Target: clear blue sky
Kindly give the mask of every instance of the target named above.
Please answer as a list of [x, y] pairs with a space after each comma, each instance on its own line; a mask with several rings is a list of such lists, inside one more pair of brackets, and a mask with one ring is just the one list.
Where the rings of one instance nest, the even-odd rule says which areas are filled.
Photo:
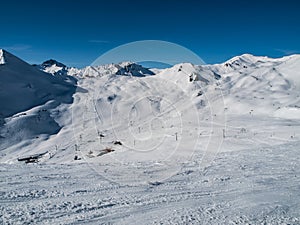
[[207, 63], [216, 63], [225, 61], [233, 56], [245, 53], [275, 57], [296, 53], [300, 53], [300, 1], [294, 0], [261, 0], [237, 1], [231, 0], [223, 1], [211, 0], [207, 1], [187, 0], [116, 1], [117, 0], [103, 1], [80, 0], [22, 1], [9, 0], [11, 1], [1, 1], [0, 6], [1, 11], [0, 28], [0, 47], [5, 49], [31, 63], [39, 63], [51, 57], [68, 65], [82, 67], [91, 63], [100, 55], [110, 49], [129, 42], [141, 40], [160, 40], [173, 42], [188, 48], [197, 54]]

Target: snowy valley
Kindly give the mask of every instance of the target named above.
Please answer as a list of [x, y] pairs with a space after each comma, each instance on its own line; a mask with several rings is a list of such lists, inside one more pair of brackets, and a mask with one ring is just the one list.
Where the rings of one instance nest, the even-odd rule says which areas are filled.
[[178, 64], [166, 69], [147, 68], [132, 62], [85, 67], [81, 69], [68, 67], [54, 60], [47, 61], [40, 65], [31, 65], [4, 50], [0, 51], [0, 223], [8, 224], [300, 224], [300, 168], [299, 164], [300, 126], [300, 54], [276, 59], [245, 54], [231, 59], [221, 64], [209, 65]]

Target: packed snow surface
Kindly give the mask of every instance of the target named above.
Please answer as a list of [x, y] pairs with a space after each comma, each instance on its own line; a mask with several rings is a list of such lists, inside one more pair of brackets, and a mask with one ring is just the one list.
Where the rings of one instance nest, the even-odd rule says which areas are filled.
[[[104, 165], [99, 164], [96, 168], [92, 168], [87, 164], [60, 165], [56, 164], [24, 165], [14, 165], [2, 164], [0, 168], [0, 184], [1, 189], [0, 206], [2, 224], [149, 224], [300, 224], [300, 215], [299, 186], [300, 182], [299, 171], [299, 141], [275, 147], [250, 148], [246, 150], [223, 153], [219, 155], [207, 170], [201, 170], [199, 162], [202, 158], [198, 156], [183, 166], [179, 172], [163, 182], [151, 183], [137, 185], [112, 182], [99, 175], [96, 171], [107, 169]], [[151, 174], [156, 173], [159, 168], [145, 164], [136, 164], [134, 165], [124, 165], [116, 168], [111, 164], [109, 173], [118, 179], [130, 181], [132, 174], [138, 171]]]

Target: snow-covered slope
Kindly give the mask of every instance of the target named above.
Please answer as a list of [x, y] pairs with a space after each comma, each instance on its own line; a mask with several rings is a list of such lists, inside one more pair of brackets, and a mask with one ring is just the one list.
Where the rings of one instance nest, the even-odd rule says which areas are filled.
[[217, 65], [209, 65], [203, 66], [204, 72], [209, 71], [221, 75], [222, 79], [219, 81], [224, 97], [227, 113], [232, 114], [255, 114], [272, 116], [295, 117], [293, 112], [284, 114], [278, 112], [284, 109], [298, 110], [300, 104], [299, 93], [300, 89], [298, 85], [300, 74], [299, 68], [300, 62], [299, 55], [290, 56], [278, 59], [273, 59], [266, 57], [258, 57], [247, 54], [235, 57], [225, 63]]
[[[42, 64], [42, 69], [49, 72], [54, 76], [39, 71], [4, 51], [5, 64], [0, 67], [1, 78], [10, 91], [2, 92], [0, 102], [10, 102], [1, 108], [4, 118], [12, 116], [19, 112], [36, 114], [42, 110], [34, 107], [52, 100], [62, 103], [73, 103], [66, 108], [60, 108], [57, 113], [49, 112], [54, 122], [51, 131], [43, 131], [35, 130], [27, 125], [29, 119], [21, 123], [15, 123], [15, 117], [19, 118], [19, 114], [5, 122], [11, 134], [21, 130], [25, 133], [31, 133], [37, 136], [44, 133], [53, 135], [47, 140], [32, 140], [24, 134], [22, 140], [27, 140], [20, 149], [20, 143], [14, 139], [19, 135], [8, 135], [7, 130], [2, 130], [3, 142], [2, 153], [6, 156], [1, 158], [1, 162], [16, 162], [16, 158], [22, 155], [38, 153], [47, 150], [55, 151], [55, 156], [51, 156], [50, 162], [74, 162], [74, 156], [79, 155], [87, 161], [96, 162], [101, 155], [101, 160], [126, 162], [145, 160], [165, 160], [170, 158], [174, 161], [191, 157], [195, 150], [204, 151], [212, 157], [220, 150], [225, 150], [245, 148], [250, 143], [254, 144], [267, 133], [273, 138], [276, 132], [279, 137], [272, 143], [281, 143], [297, 133], [297, 128], [287, 126], [279, 131], [267, 130], [258, 135], [254, 120], [272, 124], [272, 120], [299, 119], [299, 110], [300, 106], [298, 82], [300, 61], [298, 55], [275, 59], [254, 56], [247, 54], [235, 57], [222, 64], [200, 66], [184, 63], [159, 71], [154, 77], [152, 71], [130, 62], [100, 66], [89, 66], [83, 69], [69, 68], [53, 59]], [[62, 70], [78, 79], [78, 89], [72, 102], [72, 87], [57, 76]], [[246, 129], [253, 137], [236, 144], [236, 137], [242, 134]], [[116, 151], [103, 155], [99, 152], [108, 147]], [[118, 139], [124, 144], [118, 147], [112, 143]], [[45, 123], [49, 123], [47, 118], [43, 117]], [[11, 150], [15, 155], [10, 155]]]
[[17, 145], [26, 142], [28, 146], [32, 146], [40, 135], [46, 138], [50, 135], [56, 134], [61, 128], [54, 118], [52, 110], [56, 109], [59, 105], [71, 104], [73, 101], [73, 95], [76, 89], [75, 86], [49, 74], [43, 72], [19, 59], [6, 51], [2, 50], [2, 56], [5, 62], [0, 68], [0, 149], [2, 150], [14, 146], [17, 152], [21, 153], [23, 149], [18, 149]]
[[300, 92], [300, 62], [299, 64], [300, 59], [300, 55], [295, 55], [291, 56], [288, 56], [283, 58], [283, 63], [280, 64], [277, 69], [278, 69], [279, 72], [294, 85], [297, 87], [298, 92]]
[[2, 57], [5, 62], [0, 68], [0, 83], [1, 87], [0, 100], [0, 115], [7, 117], [45, 103], [50, 100], [56, 100], [59, 102], [68, 103], [72, 103], [72, 94], [74, 91], [75, 87], [54, 77], [47, 73], [42, 72], [9, 53], [3, 50], [2, 49], [3, 54]]

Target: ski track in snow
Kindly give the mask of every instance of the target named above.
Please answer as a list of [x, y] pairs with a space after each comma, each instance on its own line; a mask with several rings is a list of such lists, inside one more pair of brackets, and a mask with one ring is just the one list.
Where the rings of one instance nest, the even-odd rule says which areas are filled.
[[[278, 146], [240, 151], [220, 153], [212, 164], [205, 170], [199, 169], [199, 158], [183, 165], [181, 171], [161, 183], [154, 183], [134, 185], [127, 185], [111, 182], [100, 175], [88, 165], [84, 163], [79, 165], [53, 165], [49, 164], [19, 165], [13, 165], [1, 164], [0, 182], [0, 204], [1, 224], [144, 224], [300, 224], [300, 178], [299, 173], [300, 169], [298, 152], [299, 142], [295, 142]], [[124, 179], [130, 180], [130, 170], [144, 170], [143, 166], [139, 167], [122, 166], [119, 171], [129, 170]], [[97, 169], [102, 169], [100, 163]]]

